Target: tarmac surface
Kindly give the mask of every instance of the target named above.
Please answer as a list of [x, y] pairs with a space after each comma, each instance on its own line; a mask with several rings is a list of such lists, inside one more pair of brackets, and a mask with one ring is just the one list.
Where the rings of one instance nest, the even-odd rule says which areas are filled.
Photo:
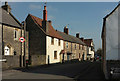
[[7, 70], [3, 71], [2, 76], [3, 80], [1, 81], [20, 81], [18, 80], [23, 81], [44, 81], [48, 80], [52, 81], [56, 80], [58, 81], [58, 80], [62, 81], [60, 80], [69, 81], [105, 81], [104, 75], [102, 71], [101, 70], [101, 63], [99, 62], [69, 62], [67, 63], [61, 64], [57, 64], [47, 65], [41, 66], [31, 67], [27, 69], [24, 68], [20, 69], [15, 69]]

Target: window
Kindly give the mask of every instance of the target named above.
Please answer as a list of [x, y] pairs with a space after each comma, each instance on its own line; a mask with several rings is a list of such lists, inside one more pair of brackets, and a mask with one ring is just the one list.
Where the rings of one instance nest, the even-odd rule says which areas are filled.
[[79, 59], [81, 56], [79, 52], [79, 54]]
[[75, 50], [77, 48], [75, 43]]
[[52, 36], [51, 40], [51, 44], [54, 45], [54, 38]]
[[18, 30], [16, 28], [14, 31], [14, 39], [17, 40], [18, 40]]
[[4, 55], [11, 55], [11, 47], [12, 46], [8, 45], [4, 47]]
[[57, 59], [57, 51], [54, 51], [54, 59]]
[[59, 47], [61, 43], [60, 42], [60, 38], [58, 41], [58, 42]]
[[80, 50], [80, 46], [79, 44], [79, 48]]
[[71, 44], [71, 52], [72, 50], [72, 42]]
[[91, 48], [91, 51], [95, 50], [94, 49], [93, 45]]
[[82, 50], [84, 50], [84, 46], [82, 46]]
[[68, 48], [68, 42], [66, 42], [66, 48]]

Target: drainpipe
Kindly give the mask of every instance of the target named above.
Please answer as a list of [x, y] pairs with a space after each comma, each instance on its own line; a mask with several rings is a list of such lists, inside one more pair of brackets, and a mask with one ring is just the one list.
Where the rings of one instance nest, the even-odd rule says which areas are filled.
[[23, 62], [23, 66], [26, 66], [26, 31], [25, 33], [26, 29], [26, 23], [27, 22], [23, 21], [24, 33], [25, 42], [24, 43], [24, 49]]
[[[22, 41], [21, 43], [21, 50], [20, 61], [20, 67], [22, 67]], [[22, 33], [23, 25], [21, 23], [21, 36], [22, 38]]]

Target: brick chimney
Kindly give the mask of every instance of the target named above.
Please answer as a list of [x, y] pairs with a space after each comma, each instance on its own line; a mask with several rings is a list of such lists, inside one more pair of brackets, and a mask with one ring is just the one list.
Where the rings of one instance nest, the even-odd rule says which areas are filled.
[[66, 25], [64, 28], [64, 33], [69, 34], [69, 30]]
[[46, 6], [44, 6], [43, 15], [43, 20], [47, 21], [47, 13]]
[[42, 27], [45, 32], [48, 32], [48, 24], [49, 24], [47, 20], [47, 13], [46, 6], [44, 6], [43, 15]]
[[79, 38], [79, 33], [76, 33], [76, 37]]
[[4, 3], [6, 4], [1, 7], [9, 13], [11, 12], [11, 8], [8, 4], [8, 2], [6, 2]]
[[84, 42], [84, 38], [82, 37], [80, 38], [82, 42]]

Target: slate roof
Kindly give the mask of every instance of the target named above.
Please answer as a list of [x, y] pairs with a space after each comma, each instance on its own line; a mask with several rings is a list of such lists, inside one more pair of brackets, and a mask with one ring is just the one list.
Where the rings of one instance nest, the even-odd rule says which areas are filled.
[[67, 41], [80, 44], [85, 45], [85, 43], [83, 42], [78, 38], [71, 35], [69, 35], [63, 32], [57, 31], [63, 38], [66, 42]]
[[[59, 39], [63, 39], [56, 31], [50, 23], [48, 21], [48, 32], [46, 32], [43, 30], [41, 31], [44, 31], [46, 35], [48, 35], [52, 37], [58, 38]], [[43, 20], [37, 17], [30, 14], [28, 15], [32, 17], [31, 18], [35, 21], [34, 22], [39, 25], [40, 28], [41, 26], [40, 30], [42, 27], [42, 22]]]
[[91, 46], [91, 42], [93, 42], [93, 40], [91, 39], [84, 39], [84, 44], [85, 42], [87, 46]]
[[[19, 27], [19, 28], [22, 27], [20, 26], [20, 22], [12, 15], [12, 13], [9, 13], [6, 11], [4, 9], [0, 8], [0, 14], [2, 14], [2, 16], [0, 16], [0, 19], [2, 19], [2, 22], [0, 23], [7, 24], [7, 25], [10, 25], [15, 27]], [[2, 18], [1, 18], [2, 17]]]

